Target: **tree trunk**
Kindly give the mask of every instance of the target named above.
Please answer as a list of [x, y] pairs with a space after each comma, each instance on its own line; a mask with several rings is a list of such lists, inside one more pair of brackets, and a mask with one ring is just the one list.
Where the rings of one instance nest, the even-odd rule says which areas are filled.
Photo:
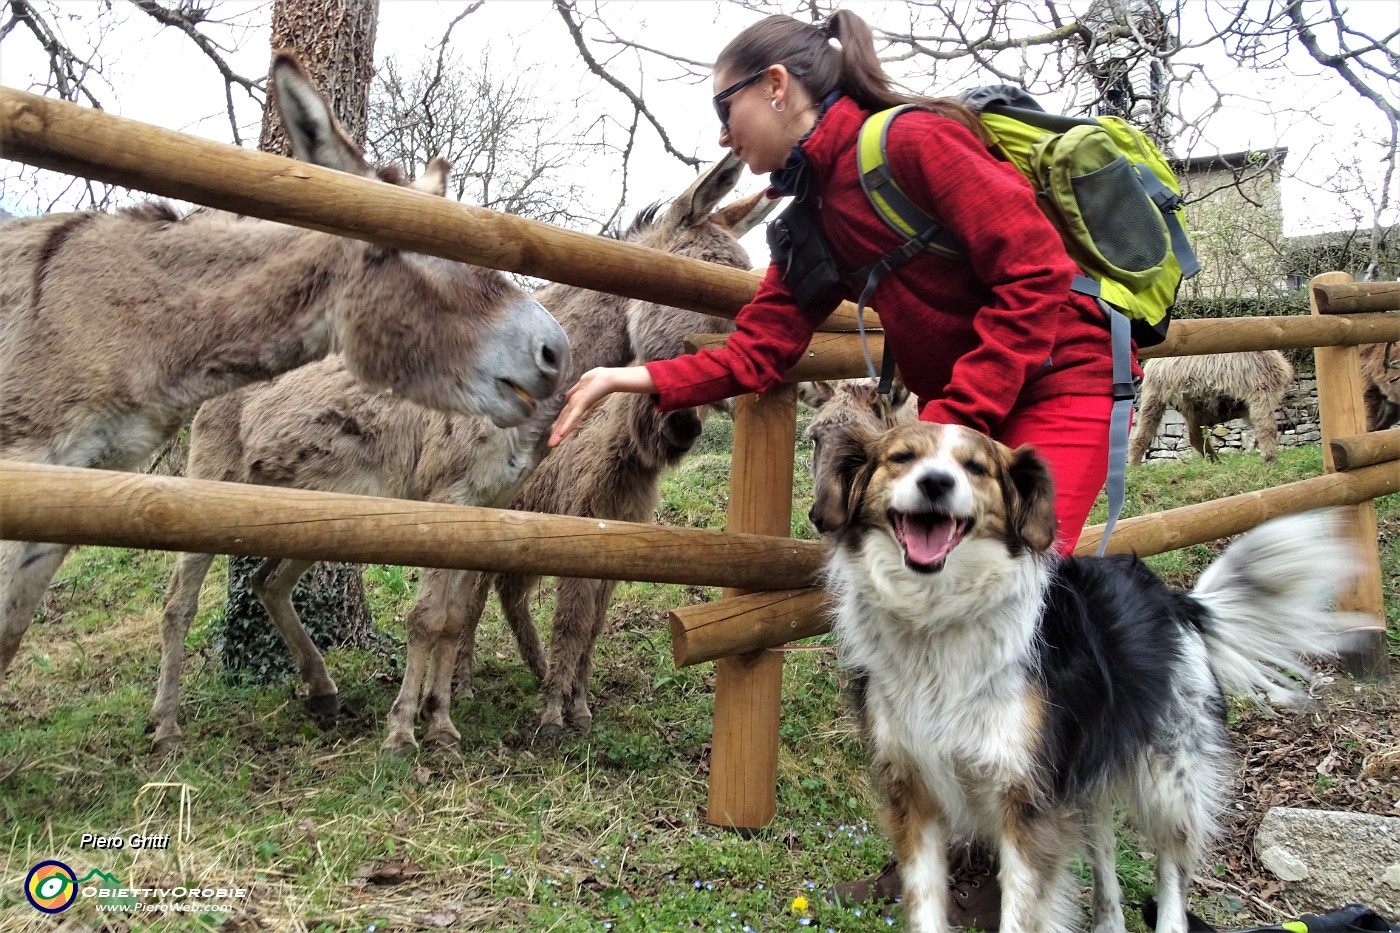
[[[272, 16], [271, 49], [292, 49], [299, 56], [317, 86], [328, 99], [334, 113], [349, 137], [363, 147], [367, 132], [369, 95], [374, 72], [373, 61], [379, 0], [276, 0]], [[290, 145], [273, 101], [274, 91], [269, 81], [267, 104], [264, 113], [259, 145], [261, 151], [291, 156]]]
[[[276, 0], [272, 15], [271, 49], [292, 49], [300, 58], [348, 135], [362, 147], [365, 141], [379, 0]], [[249, 578], [261, 563], [262, 558], [230, 557], [226, 609], [217, 637], [225, 674], [266, 683], [283, 679], [295, 672], [285, 645], [248, 585]], [[293, 604], [309, 634], [321, 650], [335, 646], [375, 647], [382, 643], [368, 609], [359, 565], [336, 563], [319, 563], [301, 579], [293, 593]], [[259, 146], [260, 150], [291, 156], [290, 145], [273, 100], [274, 91], [270, 81]]]

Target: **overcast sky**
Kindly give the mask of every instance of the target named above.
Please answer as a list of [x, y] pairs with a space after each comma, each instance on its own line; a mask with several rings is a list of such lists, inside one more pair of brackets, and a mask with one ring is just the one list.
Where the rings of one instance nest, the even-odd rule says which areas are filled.
[[[1379, 116], [1359, 103], [1354, 93], [1301, 57], [1291, 77], [1268, 82], [1231, 75], [1214, 62], [1212, 79], [1237, 91], [1229, 110], [1211, 120], [1207, 137], [1181, 156], [1288, 145], [1290, 152], [1287, 168], [1296, 179], [1285, 183], [1285, 220], [1289, 231], [1351, 224], [1335, 196], [1320, 196], [1307, 187], [1322, 184], [1346, 155], [1356, 126], [1379, 126]], [[225, 141], [231, 139], [224, 109], [222, 81], [190, 43], [131, 8], [124, 24], [102, 43], [112, 93], [107, 95], [109, 109], [128, 117]], [[512, 66], [528, 75], [541, 99], [588, 113], [612, 112], [625, 119], [626, 107], [618, 93], [584, 71], [557, 14], [546, 0], [490, 0], [455, 29], [452, 43], [464, 62], [480, 61], [489, 48], [494, 70]], [[609, 23], [644, 44], [708, 62], [729, 37], [755, 19], [757, 15], [715, 0], [647, 0], [609, 3], [604, 9]], [[707, 81], [678, 80], [678, 70], [651, 59], [644, 74], [635, 69], [636, 56], [622, 53], [609, 65], [641, 92], [663, 121], [675, 147], [710, 161], [720, 154]], [[391, 55], [410, 63], [433, 49], [450, 19], [466, 8], [466, 0], [382, 0], [375, 61]], [[644, 128], [629, 178], [629, 208], [633, 210], [681, 191], [693, 177], [693, 171], [662, 151], [651, 131]], [[272, 4], [225, 0], [218, 7], [219, 16], [244, 24], [232, 37], [240, 48], [229, 56], [235, 69], [246, 75], [264, 74], [268, 55], [266, 23]], [[24, 88], [43, 62], [12, 35], [0, 57], [0, 83]], [[1378, 29], [1400, 27], [1400, 0], [1352, 0], [1350, 13]], [[600, 206], [615, 203], [621, 180], [614, 165], [580, 165], [600, 189]], [[259, 108], [245, 99], [239, 113], [255, 142]], [[846, 5], [878, 24], [884, 4], [853, 2]], [[84, 0], [65, 5], [78, 19], [92, 7]], [[1276, 102], [1286, 101], [1296, 113], [1282, 121], [1276, 115]], [[7, 189], [3, 205], [11, 210], [22, 206]], [[749, 177], [745, 190], [755, 190], [763, 182]]]

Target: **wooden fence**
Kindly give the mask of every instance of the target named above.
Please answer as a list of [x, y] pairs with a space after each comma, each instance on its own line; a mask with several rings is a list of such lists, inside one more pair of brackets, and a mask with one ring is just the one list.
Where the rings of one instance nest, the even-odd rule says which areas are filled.
[[[676, 612], [671, 619], [677, 665], [716, 661], [715, 717], [708, 818], [713, 825], [762, 827], [774, 816], [782, 655], [769, 647], [827, 630], [824, 597], [812, 584], [821, 560], [821, 544], [790, 539], [796, 381], [864, 374], [850, 303], [838, 309], [778, 391], [737, 399], [728, 532], [721, 533], [200, 481], [13, 463], [0, 463], [0, 536], [11, 539], [528, 572], [723, 586], [721, 601]], [[0, 87], [0, 152], [4, 157], [167, 196], [485, 266], [733, 318], [758, 287], [757, 275], [467, 206], [286, 159], [212, 142]], [[1119, 522], [1109, 550], [1151, 554], [1240, 532], [1270, 517], [1328, 505], [1346, 509], [1359, 544], [1369, 549], [1371, 572], [1342, 598], [1345, 608], [1382, 611], [1373, 498], [1400, 489], [1395, 437], [1364, 435], [1356, 345], [1400, 338], [1399, 289], [1394, 284], [1356, 285], [1334, 274], [1314, 280], [1314, 313], [1310, 317], [1183, 321], [1143, 357], [1316, 346], [1327, 475], [1270, 490]], [[1382, 639], [1356, 661], [1357, 671], [1378, 673], [1385, 646]], [[1087, 529], [1079, 549], [1092, 551], [1102, 529]], [[724, 337], [697, 334], [695, 346], [714, 345]]]

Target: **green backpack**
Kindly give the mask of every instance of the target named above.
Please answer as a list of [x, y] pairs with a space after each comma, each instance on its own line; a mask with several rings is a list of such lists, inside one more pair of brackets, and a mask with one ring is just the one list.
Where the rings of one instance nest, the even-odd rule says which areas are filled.
[[[1164, 341], [1179, 284], [1201, 268], [1184, 230], [1179, 184], [1164, 156], [1147, 136], [1117, 117], [1077, 118], [1049, 114], [1021, 89], [1002, 84], [965, 93], [961, 99], [978, 113], [995, 151], [1032, 182], [1039, 206], [1058, 230], [1069, 254], [1082, 269], [1072, 288], [1095, 297], [1105, 314], [1112, 341], [1114, 406], [1110, 430], [1109, 515], [1099, 550], [1102, 554], [1121, 510], [1129, 423], [1135, 391], [1131, 373], [1130, 337], [1143, 347]], [[862, 185], [875, 210], [890, 227], [910, 239], [870, 267], [858, 306], [862, 312], [883, 275], [924, 250], [955, 258], [964, 254], [955, 237], [932, 214], [916, 205], [897, 185], [886, 159], [886, 137], [893, 120], [912, 105], [876, 112], [863, 123], [857, 146]], [[893, 374], [893, 359], [887, 342], [881, 385], [884, 390]]]

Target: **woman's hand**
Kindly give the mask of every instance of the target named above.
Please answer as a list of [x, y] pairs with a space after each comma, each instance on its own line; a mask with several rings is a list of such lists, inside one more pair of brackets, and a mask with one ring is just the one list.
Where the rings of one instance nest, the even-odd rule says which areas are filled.
[[618, 368], [599, 367], [588, 371], [566, 392], [566, 404], [556, 420], [548, 444], [553, 449], [575, 429], [585, 416], [599, 405], [610, 394], [618, 391], [645, 394], [656, 393], [656, 386], [645, 366]]

